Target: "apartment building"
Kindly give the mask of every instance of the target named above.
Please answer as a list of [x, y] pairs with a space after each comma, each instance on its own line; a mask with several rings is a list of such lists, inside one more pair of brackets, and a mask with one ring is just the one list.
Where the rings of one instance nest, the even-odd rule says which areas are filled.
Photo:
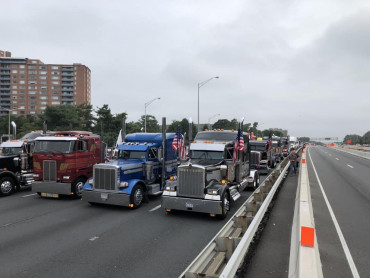
[[72, 64], [45, 64], [41, 61], [37, 59], [19, 58], [12, 57], [10, 52], [0, 50], [0, 116], [10, 113], [16, 116], [38, 114], [43, 113], [47, 106], [91, 104], [91, 77], [90, 69], [84, 65], [76, 63]]

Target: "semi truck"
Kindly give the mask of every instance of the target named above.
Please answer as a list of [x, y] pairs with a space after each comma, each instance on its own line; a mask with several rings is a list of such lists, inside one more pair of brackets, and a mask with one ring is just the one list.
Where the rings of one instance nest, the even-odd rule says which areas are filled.
[[33, 180], [32, 167], [32, 155], [33, 143], [21, 140], [12, 140], [1, 143], [0, 147], [1, 151], [0, 160], [0, 196], [6, 196], [10, 195], [14, 192], [23, 188], [30, 188]]
[[259, 166], [259, 170], [261, 174], [268, 174], [270, 170], [270, 168], [275, 168], [276, 164], [276, 161], [274, 155], [273, 156], [272, 141], [270, 140], [250, 140], [250, 147], [252, 151], [256, 151], [260, 152], [261, 156], [261, 160]]
[[117, 146], [118, 154], [117, 159], [104, 163], [96, 164], [93, 170], [93, 174], [84, 185], [82, 195], [82, 200], [94, 204], [98, 203], [102, 204], [115, 205], [136, 208], [140, 207], [145, 199], [147, 195], [158, 195], [162, 194], [166, 179], [175, 174], [177, 169], [177, 153], [172, 149], [171, 145], [175, 137], [175, 133], [139, 133], [129, 134], [124, 138], [124, 142]]
[[[230, 209], [231, 201], [236, 201], [240, 196], [240, 192], [249, 186], [255, 188], [259, 185], [259, 171], [250, 167], [251, 162], [250, 157], [249, 138], [247, 133], [232, 131], [217, 130], [215, 131], [199, 131], [190, 147], [190, 160], [178, 167], [177, 175], [166, 182], [166, 187], [163, 193], [161, 206], [168, 212], [175, 210], [191, 211], [195, 212], [208, 213], [213, 216], [223, 219], [226, 217]], [[244, 146], [242, 151], [238, 146], [235, 150], [235, 144], [240, 144], [236, 139], [238, 133], [239, 139], [242, 135]]]
[[62, 132], [57, 132], [52, 136], [37, 137], [35, 140], [35, 147], [33, 157], [34, 174], [33, 172], [34, 181], [32, 185], [32, 191], [37, 193], [42, 197], [46, 197], [57, 198], [61, 195], [69, 195], [80, 199], [83, 186], [87, 179], [93, 172], [93, 166], [102, 161], [102, 144], [99, 136], [86, 131], [64, 131]]

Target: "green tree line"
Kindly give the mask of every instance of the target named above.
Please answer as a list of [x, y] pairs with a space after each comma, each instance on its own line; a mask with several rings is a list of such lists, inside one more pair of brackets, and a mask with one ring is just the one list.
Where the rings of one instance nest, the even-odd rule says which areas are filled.
[[362, 136], [354, 134], [346, 135], [344, 138], [343, 143], [346, 144], [348, 140], [351, 140], [351, 145], [362, 144], [370, 144], [370, 131], [368, 131]]
[[[93, 106], [84, 104], [76, 106], [69, 105], [65, 105], [53, 107], [50, 106], [46, 108], [43, 114], [37, 115], [18, 116], [10, 115], [10, 121], [15, 121], [17, 128], [17, 137], [18, 139], [29, 132], [42, 129], [43, 123], [46, 122], [48, 130], [54, 131], [77, 130], [91, 131], [96, 134], [104, 136], [104, 141], [110, 146], [115, 145], [119, 132], [122, 127], [122, 121], [127, 119], [127, 113], [112, 114], [111, 108], [106, 104], [93, 110]], [[200, 130], [209, 129], [222, 129], [237, 130], [239, 122], [235, 119], [230, 120], [226, 119], [220, 119], [211, 126], [207, 125], [202, 126]], [[186, 134], [186, 139], [188, 138], [189, 130], [189, 120], [185, 118], [181, 120], [175, 120], [168, 124], [167, 132], [176, 132], [179, 125], [183, 134]], [[126, 133], [144, 132], [145, 115], [143, 115], [136, 121], [126, 122]], [[268, 136], [271, 130], [258, 130], [258, 122], [252, 123], [245, 123], [243, 126], [243, 131], [248, 132], [252, 132], [257, 136]], [[146, 132], [161, 132], [160, 126], [154, 115], [146, 115]], [[0, 117], [0, 134], [8, 134], [9, 124], [9, 116]], [[192, 126], [192, 137], [194, 138], [197, 132], [197, 127], [194, 123]], [[274, 135], [283, 136], [279, 131], [273, 131]]]

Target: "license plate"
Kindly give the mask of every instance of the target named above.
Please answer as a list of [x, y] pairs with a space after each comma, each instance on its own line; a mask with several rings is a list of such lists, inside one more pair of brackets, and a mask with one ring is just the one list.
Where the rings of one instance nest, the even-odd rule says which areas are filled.
[[186, 203], [186, 207], [188, 208], [192, 208], [195, 206], [191, 203]]
[[48, 193], [41, 193], [41, 196], [44, 197], [54, 198], [58, 198], [60, 196], [58, 194]]
[[107, 200], [108, 198], [108, 193], [101, 193], [101, 199], [103, 200]]

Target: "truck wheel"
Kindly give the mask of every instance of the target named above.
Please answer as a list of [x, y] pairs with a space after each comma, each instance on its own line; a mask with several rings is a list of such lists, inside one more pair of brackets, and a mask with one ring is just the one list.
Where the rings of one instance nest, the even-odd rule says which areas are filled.
[[254, 185], [253, 183], [254, 187], [254, 190], [258, 188], [260, 183], [260, 179], [259, 175], [256, 175], [254, 179]]
[[72, 185], [72, 192], [74, 193], [74, 197], [77, 198], [81, 198], [82, 196], [82, 189], [86, 181], [84, 178], [78, 178]]
[[14, 180], [12, 178], [8, 177], [2, 177], [4, 178], [0, 179], [0, 196], [6, 196], [10, 195], [14, 190], [15, 192], [15, 187]]
[[228, 192], [226, 192], [222, 195], [221, 199], [222, 205], [222, 213], [218, 215], [217, 214], [217, 218], [221, 219], [225, 219], [227, 216], [230, 209], [230, 197]]
[[144, 198], [144, 193], [143, 188], [140, 184], [136, 184], [138, 185], [135, 185], [132, 191], [130, 197], [130, 201], [132, 205], [133, 203], [134, 208], [136, 208], [140, 207], [142, 203]]

